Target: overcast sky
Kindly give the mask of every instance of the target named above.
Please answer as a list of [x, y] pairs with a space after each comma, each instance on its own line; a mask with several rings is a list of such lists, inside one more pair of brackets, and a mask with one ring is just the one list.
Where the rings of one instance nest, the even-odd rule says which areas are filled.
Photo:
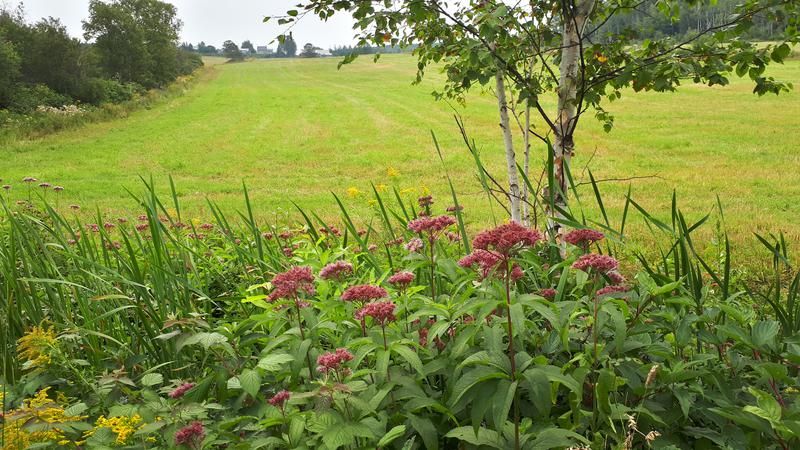
[[[272, 22], [264, 25], [263, 16], [283, 14], [297, 4], [298, 0], [165, 0], [177, 6], [178, 16], [183, 22], [181, 40], [195, 44], [202, 40], [209, 44], [219, 47], [222, 42], [229, 39], [239, 44], [247, 38], [255, 45], [266, 45], [284, 30], [285, 26], [281, 27]], [[0, 0], [0, 5], [15, 7], [20, 3], [24, 4], [28, 21], [33, 21], [49, 16], [59, 18], [73, 36], [82, 38], [82, 26], [81, 21], [87, 18], [89, 0]], [[328, 48], [339, 45], [350, 45], [354, 44], [352, 25], [353, 21], [350, 16], [338, 14], [327, 22], [322, 22], [313, 17], [306, 16], [292, 30], [296, 41], [301, 47], [307, 41], [323, 48]], [[269, 45], [274, 48], [278, 42]]]

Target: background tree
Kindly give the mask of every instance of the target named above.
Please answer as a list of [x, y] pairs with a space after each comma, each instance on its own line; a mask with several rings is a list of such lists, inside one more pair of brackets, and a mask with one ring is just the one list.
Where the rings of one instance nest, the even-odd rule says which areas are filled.
[[251, 54], [255, 53], [256, 51], [253, 45], [250, 40], [246, 40], [242, 43], [241, 48], [242, 50], [246, 50]]
[[236, 44], [232, 40], [228, 40], [223, 43], [223, 56], [231, 60], [236, 61], [240, 61], [244, 59], [244, 55]]
[[[528, 160], [531, 136], [552, 144], [550, 183], [543, 191], [551, 235], [559, 235], [567, 205], [570, 161], [575, 152], [574, 135], [582, 115], [589, 110], [610, 130], [614, 119], [603, 107], [603, 102], [617, 100], [629, 87], [634, 91], [673, 91], [684, 81], [724, 86], [732, 74], [750, 78], [757, 94], [777, 93], [791, 86], [764, 74], [768, 63], [784, 61], [798, 39], [798, 0], [746, 0], [735, 5], [724, 21], [700, 21], [700, 27], [681, 37], [649, 35], [607, 26], [613, 18], [653, 9], [670, 23], [680, 20], [681, 11], [706, 7], [715, 2], [688, 0], [553, 0], [506, 3], [494, 0], [467, 0], [444, 3], [431, 0], [408, 0], [386, 3], [363, 0], [305, 0], [278, 20], [288, 24], [310, 13], [325, 19], [342, 10], [354, 15], [360, 45], [417, 45], [418, 82], [431, 64], [440, 64], [447, 78], [439, 95], [460, 99], [473, 85], [493, 86], [497, 94], [508, 163], [510, 212], [513, 219], [526, 221], [524, 209], [521, 205], [528, 189], [520, 189], [517, 173], [520, 165], [508, 134], [515, 123], [523, 137], [524, 162]], [[758, 45], [742, 39], [757, 23], [781, 24], [780, 42]], [[547, 109], [544, 98], [557, 97], [557, 108]], [[503, 110], [512, 109], [511, 117], [503, 119]]]
[[305, 44], [302, 51], [300, 55], [300, 57], [309, 58], [319, 57], [320, 56], [318, 52], [317, 53], [317, 49], [313, 44], [309, 43], [306, 43], [308, 44]]
[[0, 67], [3, 70], [0, 70], [0, 106], [4, 106], [8, 104], [12, 96], [15, 83], [19, 76], [20, 60], [19, 56], [11, 43], [0, 37]]
[[197, 49], [198, 53], [208, 55], [213, 55], [217, 54], [217, 49], [212, 45], [206, 45], [205, 42], [201, 41], [202, 42], [198, 43]]
[[109, 76], [116, 77], [123, 81], [132, 81], [147, 87], [160, 86], [174, 79], [180, 73], [177, 61], [177, 40], [182, 23], [176, 17], [176, 9], [173, 5], [156, 0], [119, 0], [109, 3], [98, 0], [91, 0], [89, 7], [90, 16], [83, 24], [84, 36], [87, 40], [94, 39], [101, 66]]
[[279, 57], [295, 57], [297, 50], [297, 45], [293, 38], [291, 31], [288, 35], [282, 35], [278, 37], [279, 43], [275, 54]]

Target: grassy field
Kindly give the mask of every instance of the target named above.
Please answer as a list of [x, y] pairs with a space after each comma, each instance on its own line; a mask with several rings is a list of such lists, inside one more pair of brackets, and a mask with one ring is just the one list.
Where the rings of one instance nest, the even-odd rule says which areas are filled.
[[[367, 212], [370, 182], [411, 190], [431, 189], [442, 208], [448, 204], [446, 183], [429, 134], [433, 129], [442, 144], [447, 167], [474, 224], [489, 222], [490, 213], [474, 175], [474, 166], [457, 132], [450, 103], [435, 101], [430, 94], [442, 79], [432, 72], [422, 86], [411, 86], [416, 64], [411, 56], [384, 56], [377, 65], [366, 59], [336, 71], [337, 59], [299, 60], [265, 60], [236, 64], [216, 64], [207, 69], [206, 78], [186, 94], [120, 120], [93, 124], [40, 139], [14, 143], [0, 150], [0, 177], [14, 185], [12, 198], [28, 194], [20, 179], [29, 176], [67, 187], [58, 200], [62, 208], [71, 203], [113, 214], [135, 214], [135, 205], [123, 187], [140, 191], [138, 176], [153, 176], [166, 193], [168, 174], [174, 177], [183, 204], [196, 216], [208, 215], [206, 196], [230, 211], [242, 206], [241, 183], [246, 181], [259, 216], [271, 218], [294, 214], [290, 199], [329, 218], [338, 214], [330, 192], [340, 193], [352, 207]], [[607, 107], [616, 115], [616, 128], [608, 135], [588, 114], [578, 134], [574, 172], [581, 181], [589, 179], [582, 167], [589, 161], [597, 179], [648, 175], [658, 176], [632, 181], [633, 198], [653, 212], [668, 215], [672, 190], [676, 190], [683, 209], [694, 218], [714, 208], [718, 195], [725, 209], [725, 223], [735, 240], [752, 242], [752, 231], [763, 233], [785, 231], [792, 240], [800, 242], [800, 228], [795, 221], [800, 213], [800, 92], [757, 98], [747, 83], [737, 80], [725, 88], [687, 85], [675, 94], [631, 94]], [[502, 177], [503, 157], [494, 97], [475, 93], [460, 112], [490, 167]], [[619, 214], [629, 182], [601, 185], [611, 213]], [[772, 75], [785, 80], [800, 82], [800, 60], [769, 69]], [[354, 196], [345, 194], [350, 187], [364, 193]], [[538, 147], [536, 157], [541, 160], [545, 151]], [[388, 176], [389, 167], [400, 175]]]

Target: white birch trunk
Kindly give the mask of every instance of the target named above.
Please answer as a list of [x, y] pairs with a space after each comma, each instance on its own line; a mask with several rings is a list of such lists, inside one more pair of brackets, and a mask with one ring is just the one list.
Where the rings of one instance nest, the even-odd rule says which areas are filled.
[[520, 202], [520, 195], [519, 178], [517, 169], [511, 129], [510, 124], [505, 89], [504, 77], [502, 69], [496, 72], [496, 93], [500, 116], [500, 124], [502, 131], [504, 140], [509, 186], [509, 197], [511, 213], [511, 219], [521, 223]]
[[[562, 42], [561, 61], [559, 66], [560, 76], [558, 92], [558, 109], [555, 124], [555, 133], [553, 146], [555, 186], [549, 187], [554, 190], [554, 210], [548, 212], [548, 231], [558, 239], [563, 232], [563, 227], [553, 218], [564, 218], [557, 208], [566, 210], [567, 202], [567, 194], [569, 186], [567, 175], [574, 147], [573, 134], [577, 112], [577, 92], [581, 75], [581, 37], [584, 31], [587, 20], [595, 4], [595, 0], [581, 0], [575, 5], [574, 16], [568, 14], [562, 15]], [[550, 210], [549, 195], [544, 199]]]
[[[531, 110], [530, 101], [526, 100], [524, 128], [523, 135], [524, 154], [523, 171], [528, 180], [530, 180], [529, 174], [530, 158], [530, 114]], [[523, 181], [522, 206], [523, 223], [526, 227], [531, 225], [531, 207], [529, 199], [529, 193], [528, 184]]]

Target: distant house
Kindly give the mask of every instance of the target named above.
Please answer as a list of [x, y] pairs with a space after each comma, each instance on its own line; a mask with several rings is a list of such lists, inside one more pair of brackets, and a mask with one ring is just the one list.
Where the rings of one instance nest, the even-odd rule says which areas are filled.
[[330, 50], [324, 49], [319, 49], [319, 47], [317, 50], [317, 54], [322, 57], [325, 57], [332, 56], [332, 52], [331, 54]]
[[257, 46], [256, 48], [256, 52], [258, 55], [267, 56], [271, 56], [274, 52], [274, 50], [266, 46]]

